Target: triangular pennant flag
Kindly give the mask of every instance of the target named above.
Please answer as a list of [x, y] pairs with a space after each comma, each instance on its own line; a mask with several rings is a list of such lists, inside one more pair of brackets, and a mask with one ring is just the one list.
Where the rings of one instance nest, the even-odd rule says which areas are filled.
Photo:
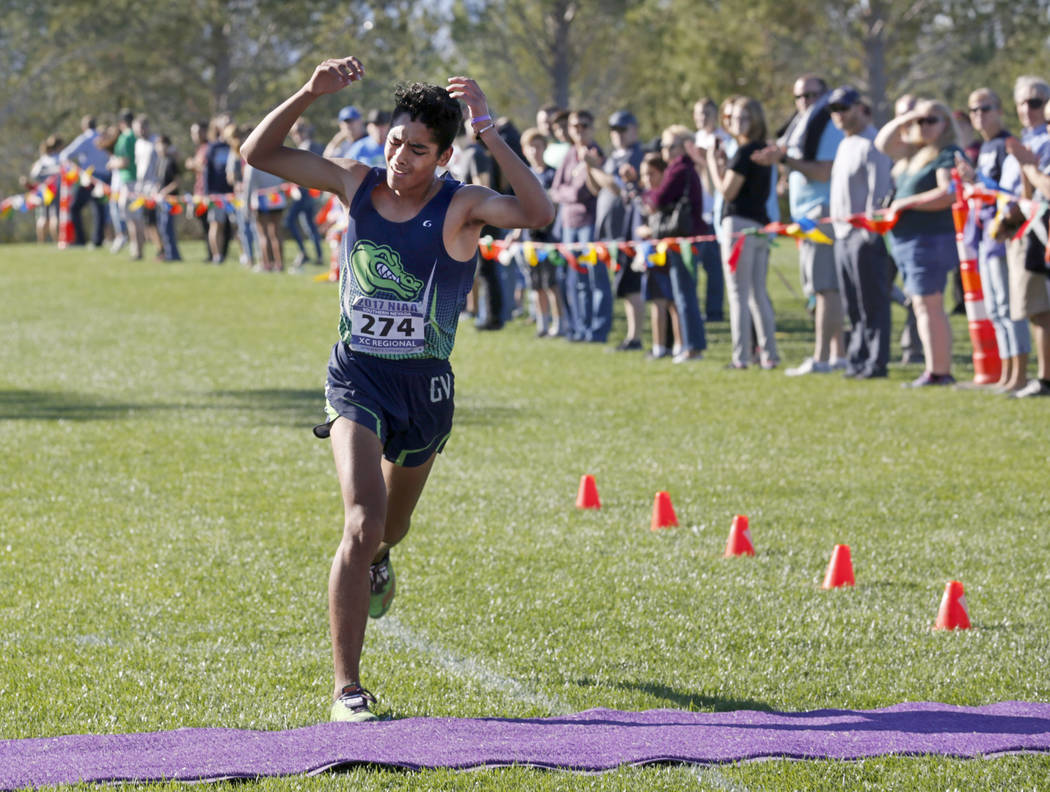
[[740, 235], [735, 241], [730, 253], [727, 264], [730, 273], [735, 273], [745, 243], [746, 235]]

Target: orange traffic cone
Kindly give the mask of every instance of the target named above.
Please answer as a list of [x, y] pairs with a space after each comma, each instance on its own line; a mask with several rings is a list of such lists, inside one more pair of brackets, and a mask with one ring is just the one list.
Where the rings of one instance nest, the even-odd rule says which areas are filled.
[[743, 515], [734, 515], [731, 528], [725, 551], [725, 557], [744, 555], [755, 556], [755, 551], [750, 537], [748, 516]]
[[971, 627], [966, 605], [963, 584], [957, 581], [951, 581], [946, 584], [934, 629], [944, 629], [948, 630], [961, 629], [967, 629]]
[[844, 586], [855, 586], [855, 581], [849, 545], [840, 544], [835, 546], [827, 569], [822, 588], [827, 589]]
[[653, 506], [651, 525], [651, 530], [653, 531], [678, 525], [678, 521], [668, 492], [658, 492], [655, 496]]
[[594, 477], [589, 474], [585, 474], [580, 481], [576, 502], [576, 507], [580, 509], [600, 509], [601, 506]]

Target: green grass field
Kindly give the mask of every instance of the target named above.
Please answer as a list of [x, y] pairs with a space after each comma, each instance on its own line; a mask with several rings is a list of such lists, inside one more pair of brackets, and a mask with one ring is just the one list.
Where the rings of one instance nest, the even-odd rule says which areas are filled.
[[[714, 325], [706, 361], [681, 367], [595, 346], [534, 340], [531, 326], [519, 321], [501, 333], [480, 334], [462, 323], [453, 361], [457, 375], [457, 425], [417, 510], [412, 532], [394, 554], [400, 593], [388, 618], [369, 626], [362, 681], [379, 696], [382, 715], [406, 716], [540, 716], [592, 708], [773, 709], [868, 708], [924, 699], [964, 705], [1050, 698], [1047, 403], [951, 389], [901, 389], [920, 369], [893, 365], [889, 381], [851, 382], [835, 376], [788, 378], [781, 371], [728, 371], [728, 325]], [[238, 266], [204, 267], [197, 246], [186, 244], [187, 264], [136, 262], [104, 252], [7, 245], [0, 252], [0, 701], [0, 739], [200, 726], [285, 729], [326, 719], [330, 684], [325, 581], [343, 519], [329, 447], [312, 436], [337, 316], [335, 289], [303, 275], [251, 275]], [[1049, 788], [1050, 755], [972, 761], [898, 757], [859, 762], [763, 762], [730, 766], [628, 768], [595, 777], [524, 769], [408, 773], [373, 769], [249, 784], [262, 789], [1011, 790]], [[810, 350], [811, 332], [802, 302], [770, 275], [783, 356], [793, 366]], [[963, 581], [974, 630], [949, 633], [931, 631], [945, 582]], [[819, 586], [835, 543], [852, 546], [856, 588], [823, 592]], [[749, 515], [756, 558], [721, 557], [735, 513]], [[651, 533], [650, 510], [657, 490], [670, 491], [681, 527]], [[576, 485], [584, 472], [596, 476], [603, 509], [576, 511]], [[972, 377], [965, 322], [955, 317], [956, 377]], [[778, 246], [773, 267], [797, 288], [793, 248]]]

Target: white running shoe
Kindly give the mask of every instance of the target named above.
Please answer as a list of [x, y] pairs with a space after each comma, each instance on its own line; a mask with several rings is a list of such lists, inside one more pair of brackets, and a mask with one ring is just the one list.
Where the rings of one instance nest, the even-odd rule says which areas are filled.
[[827, 362], [815, 360], [813, 357], [807, 357], [798, 367], [786, 369], [785, 374], [792, 377], [818, 373], [828, 373], [832, 371], [832, 366]]

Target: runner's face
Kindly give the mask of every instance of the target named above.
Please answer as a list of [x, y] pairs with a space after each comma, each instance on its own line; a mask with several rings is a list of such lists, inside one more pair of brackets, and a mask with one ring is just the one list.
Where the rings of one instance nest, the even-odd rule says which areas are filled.
[[391, 188], [408, 189], [423, 183], [429, 184], [433, 178], [437, 167], [447, 162], [450, 151], [439, 155], [438, 146], [434, 141], [430, 129], [419, 121], [412, 121], [405, 114], [394, 120], [386, 139], [385, 150], [388, 183]]

